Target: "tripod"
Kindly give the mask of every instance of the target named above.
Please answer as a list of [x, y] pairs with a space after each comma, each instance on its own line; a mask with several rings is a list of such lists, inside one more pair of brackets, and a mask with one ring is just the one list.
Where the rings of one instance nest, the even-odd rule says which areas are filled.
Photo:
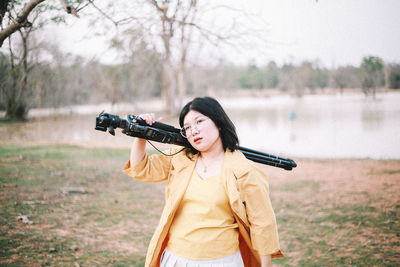
[[[96, 118], [96, 123], [95, 130], [104, 131], [108, 130], [110, 134], [115, 135], [115, 128], [121, 128], [123, 133], [129, 136], [141, 138], [158, 142], [172, 144], [190, 148], [191, 147], [190, 143], [181, 134], [179, 129], [167, 124], [156, 122], [151, 125], [147, 125], [145, 121], [138, 116], [128, 115], [126, 119], [123, 119], [116, 115], [102, 112]], [[291, 159], [287, 158], [283, 158], [254, 150], [244, 147], [239, 146], [238, 149], [250, 160], [256, 162], [289, 170], [290, 170], [298, 165]]]

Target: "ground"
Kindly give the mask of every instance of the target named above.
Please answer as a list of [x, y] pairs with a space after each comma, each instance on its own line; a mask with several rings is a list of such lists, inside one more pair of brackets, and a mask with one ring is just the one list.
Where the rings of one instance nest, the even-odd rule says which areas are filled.
[[[65, 145], [41, 145], [31, 146], [2, 144], [0, 148], [0, 202], [1, 208], [0, 231], [0, 266], [143, 266], [146, 249], [159, 218], [164, 201], [164, 184], [148, 184], [138, 182], [123, 174], [122, 169], [130, 152], [126, 149], [91, 148]], [[357, 159], [296, 159], [299, 166], [292, 171], [287, 171], [274, 167], [259, 165], [269, 176], [271, 200], [277, 217], [281, 246], [286, 258], [273, 260], [273, 266], [400, 266], [400, 258], [400, 161]], [[26, 222], [17, 217], [26, 215]]]

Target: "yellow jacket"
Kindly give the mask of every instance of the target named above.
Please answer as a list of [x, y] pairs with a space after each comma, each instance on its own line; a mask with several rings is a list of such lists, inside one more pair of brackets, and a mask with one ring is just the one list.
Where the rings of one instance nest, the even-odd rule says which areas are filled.
[[[239, 226], [239, 245], [245, 265], [255, 267], [260, 265], [259, 255], [267, 255], [272, 254], [273, 258], [283, 257], [279, 245], [279, 240], [275, 215], [270, 202], [267, 176], [253, 165], [241, 152], [237, 150], [233, 152], [226, 151], [222, 171], [223, 184], [226, 190], [233, 213]], [[135, 166], [131, 167], [129, 160], [124, 169], [126, 174], [138, 180], [146, 182], [158, 182], [167, 180], [166, 189], [166, 202], [159, 222], [148, 248], [145, 266], [154, 267], [159, 266], [161, 255], [168, 242], [168, 233], [176, 211], [185, 192], [195, 167], [198, 156], [189, 159], [183, 151], [174, 156], [156, 155], [148, 156]], [[172, 148], [167, 154], [177, 152]]]

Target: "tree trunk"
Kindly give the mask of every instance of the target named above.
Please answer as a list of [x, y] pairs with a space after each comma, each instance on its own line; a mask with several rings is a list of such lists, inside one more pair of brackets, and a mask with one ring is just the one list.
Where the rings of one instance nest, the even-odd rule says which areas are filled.
[[166, 61], [164, 61], [162, 67], [162, 79], [161, 83], [162, 91], [162, 97], [164, 98], [165, 108], [167, 115], [171, 115], [173, 114], [175, 110], [174, 99], [174, 89], [175, 89], [173, 81], [173, 70], [170, 64]]
[[[11, 71], [13, 78], [13, 82], [8, 94], [6, 106], [6, 118], [17, 120], [24, 120], [26, 115], [28, 111], [28, 107], [26, 99], [28, 82], [28, 47], [28, 38], [30, 31], [24, 34], [24, 33], [20, 31], [21, 36], [23, 53], [22, 55], [21, 62], [17, 65], [15, 65], [12, 58]], [[13, 54], [11, 50], [11, 57], [13, 58]]]
[[176, 105], [177, 111], [181, 109], [183, 105], [183, 98], [185, 94], [185, 69], [184, 62], [180, 62], [178, 69], [177, 76], [177, 83], [178, 97]]
[[16, 20], [12, 23], [0, 31], [0, 47], [2, 46], [5, 39], [26, 25], [28, 16], [31, 11], [38, 5], [42, 2], [47, 0], [32, 0], [30, 1], [24, 5], [23, 9], [18, 13], [17, 20]]

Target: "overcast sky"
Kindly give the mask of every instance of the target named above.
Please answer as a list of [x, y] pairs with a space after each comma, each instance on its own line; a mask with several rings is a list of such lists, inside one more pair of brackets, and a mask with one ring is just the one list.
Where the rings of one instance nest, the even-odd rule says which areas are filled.
[[[275, 60], [279, 64], [290, 62], [298, 63], [304, 60], [320, 60], [322, 64], [328, 67], [335, 67], [348, 64], [359, 65], [363, 56], [372, 55], [382, 57], [385, 62], [400, 63], [400, 0], [265, 0], [236, 0], [236, 4], [249, 11], [262, 16], [263, 20], [269, 25], [268, 38], [272, 43], [262, 51], [246, 51], [239, 55], [228, 52], [226, 56], [234, 63], [245, 64], [249, 62], [255, 62], [260, 65], [271, 60]], [[93, 38], [83, 41], [81, 34], [86, 34], [84, 19], [70, 19], [67, 21], [74, 21], [67, 34], [60, 35], [60, 30], [57, 38], [63, 49], [89, 57], [96, 56], [106, 62], [111, 62], [116, 60], [114, 55], [106, 52], [105, 40], [100, 38]]]
[[305, 59], [314, 59], [319, 58], [327, 66], [334, 66], [346, 64], [359, 64], [363, 56], [370, 55], [380, 56], [386, 61], [394, 61], [400, 64], [400, 0], [282, 0], [278, 1], [268, 0], [252, 0], [252, 7], [257, 8], [263, 16], [271, 25], [271, 39], [288, 43], [288, 45], [276, 45], [271, 48], [270, 56], [281, 62], [292, 58], [297, 61]]

